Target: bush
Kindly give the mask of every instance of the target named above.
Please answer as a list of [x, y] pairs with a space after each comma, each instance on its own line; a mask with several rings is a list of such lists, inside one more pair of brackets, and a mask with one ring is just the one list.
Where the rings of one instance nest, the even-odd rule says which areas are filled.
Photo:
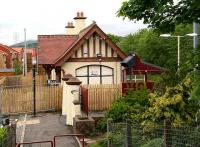
[[140, 147], [161, 147], [163, 143], [163, 139], [161, 138], [157, 138], [153, 139], [149, 141], [145, 144]]
[[7, 143], [7, 129], [5, 128], [0, 128], [0, 147], [6, 147]]
[[145, 110], [148, 104], [148, 93], [147, 89], [140, 89], [138, 90], [130, 90], [127, 95], [124, 96], [120, 98], [114, 103], [113, 104], [109, 110], [108, 110], [106, 114], [106, 118], [112, 118], [114, 122], [120, 122], [124, 121], [128, 119], [131, 119], [135, 121], [140, 121], [142, 115], [141, 115]]
[[118, 101], [114, 103], [113, 104], [109, 110], [108, 110], [106, 114], [106, 118], [112, 118], [114, 122], [120, 122], [127, 119], [129, 117], [130, 117], [131, 112], [131, 108], [127, 102], [122, 101]]

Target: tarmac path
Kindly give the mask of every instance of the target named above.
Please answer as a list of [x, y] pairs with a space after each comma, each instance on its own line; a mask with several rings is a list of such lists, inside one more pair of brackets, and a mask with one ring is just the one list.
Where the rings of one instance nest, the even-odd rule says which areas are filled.
[[[27, 115], [26, 118], [24, 133], [23, 142], [43, 141], [47, 140], [52, 141], [53, 141], [53, 137], [57, 135], [68, 134], [72, 134], [72, 127], [65, 124], [65, 117], [60, 115], [59, 113], [41, 113], [34, 117], [30, 115]], [[60, 138], [57, 138], [56, 141], [56, 146], [54, 147], [79, 147], [79, 145], [74, 137], [64, 137]], [[51, 147], [49, 143], [44, 143], [44, 144], [24, 145], [22, 146], [25, 147]], [[23, 122], [19, 122], [17, 123], [21, 123]]]

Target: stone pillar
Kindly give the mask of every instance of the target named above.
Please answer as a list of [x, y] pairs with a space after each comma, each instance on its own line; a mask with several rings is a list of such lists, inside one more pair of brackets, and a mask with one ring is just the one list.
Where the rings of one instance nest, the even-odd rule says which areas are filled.
[[69, 79], [70, 78], [73, 76], [71, 74], [67, 74], [65, 75], [64, 75], [62, 79], [63, 81], [63, 92], [62, 107], [62, 115], [67, 115], [67, 101], [68, 99], [67, 100], [68, 96], [67, 98], [68, 94], [68, 85], [64, 82], [67, 82]]
[[68, 93], [67, 98], [67, 105], [63, 107], [67, 107], [66, 110], [67, 108], [67, 113], [66, 124], [69, 125], [73, 125], [73, 118], [78, 115], [81, 115], [81, 109], [79, 96], [80, 94], [80, 84], [82, 83], [79, 79], [75, 77], [71, 77], [68, 81], [66, 81], [67, 86], [68, 84], [67, 95]]

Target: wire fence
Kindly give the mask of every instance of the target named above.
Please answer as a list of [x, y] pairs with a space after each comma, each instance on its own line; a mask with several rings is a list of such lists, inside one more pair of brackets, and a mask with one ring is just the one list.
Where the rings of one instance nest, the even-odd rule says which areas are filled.
[[125, 123], [113, 123], [108, 121], [107, 130], [107, 136], [108, 144], [107, 142], [108, 147], [200, 147], [200, 128], [197, 127], [199, 126], [192, 126], [184, 125], [177, 127], [164, 127], [164, 125], [152, 126], [148, 126], [136, 124], [129, 121]]

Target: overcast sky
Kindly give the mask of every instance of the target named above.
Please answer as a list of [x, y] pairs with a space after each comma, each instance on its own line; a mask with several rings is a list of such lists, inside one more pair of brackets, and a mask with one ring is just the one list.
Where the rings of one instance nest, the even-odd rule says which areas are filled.
[[83, 11], [87, 19], [88, 26], [93, 20], [107, 33], [111, 33], [124, 36], [130, 33], [133, 33], [146, 26], [140, 22], [135, 23], [135, 22], [116, 17], [116, 12], [120, 7], [123, 0], [1, 0], [0, 19], [0, 43], [10, 45], [14, 43], [19, 42], [24, 40], [24, 33], [23, 31], [25, 27], [27, 31], [27, 39], [37, 39], [37, 35], [50, 34], [65, 34], [65, 27], [68, 21], [72, 21], [75, 16], [77, 11]]

